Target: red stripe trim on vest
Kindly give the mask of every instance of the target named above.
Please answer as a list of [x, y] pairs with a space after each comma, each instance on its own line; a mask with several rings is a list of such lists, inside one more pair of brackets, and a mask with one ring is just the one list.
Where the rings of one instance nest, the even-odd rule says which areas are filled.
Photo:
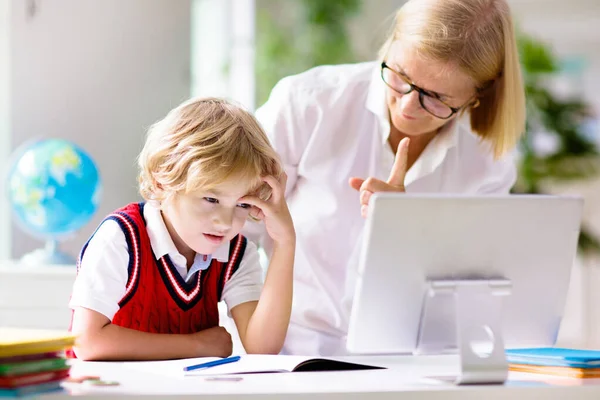
[[242, 247], [243, 239], [242, 235], [238, 235], [238, 238], [233, 252], [232, 253], [231, 258], [229, 259], [224, 281], [223, 284], [228, 281], [231, 277], [233, 273], [233, 268], [237, 263], [237, 258], [239, 257], [241, 248]]
[[203, 271], [198, 271], [197, 282], [196, 287], [188, 294], [179, 284], [168, 265], [166, 259], [166, 255], [160, 258], [160, 263], [167, 275], [170, 282], [172, 286], [176, 291], [179, 297], [185, 302], [189, 302], [195, 298], [200, 291], [201, 285], [201, 275]]
[[122, 298], [127, 298], [130, 294], [135, 285], [133, 284], [139, 279], [140, 263], [140, 245], [136, 236], [134, 228], [131, 222], [124, 216], [120, 214], [116, 213], [109, 216], [109, 217], [117, 219], [122, 222], [122, 226], [126, 226], [126, 231], [123, 232], [128, 235], [133, 245], [133, 255], [130, 251], [130, 257], [134, 257], [133, 264], [133, 270], [131, 275], [128, 281], [125, 294]]

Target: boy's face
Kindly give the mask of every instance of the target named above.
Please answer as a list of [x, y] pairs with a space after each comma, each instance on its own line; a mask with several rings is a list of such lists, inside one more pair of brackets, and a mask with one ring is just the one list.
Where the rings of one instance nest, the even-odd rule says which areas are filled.
[[249, 183], [246, 179], [232, 178], [208, 191], [200, 191], [193, 193], [176, 195], [170, 200], [163, 202], [161, 208], [166, 225], [177, 248], [182, 255], [192, 255], [192, 253], [211, 254], [221, 245], [228, 242], [241, 231], [252, 207], [240, 201], [250, 190]]

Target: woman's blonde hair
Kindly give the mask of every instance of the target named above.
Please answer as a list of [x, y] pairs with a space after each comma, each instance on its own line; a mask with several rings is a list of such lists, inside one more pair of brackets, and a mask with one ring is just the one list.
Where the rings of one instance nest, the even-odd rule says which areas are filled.
[[431, 60], [448, 63], [453, 63], [475, 81], [478, 89], [478, 101], [470, 110], [470, 121], [472, 130], [491, 144], [495, 156], [499, 157], [515, 147], [525, 128], [525, 96], [514, 29], [507, 0], [410, 0], [397, 11], [394, 27], [380, 53], [383, 60], [395, 40], [410, 44], [422, 56]]
[[201, 189], [208, 190], [230, 178], [234, 177], [251, 181], [252, 193], [264, 199], [270, 195], [270, 187], [262, 181], [261, 177], [269, 175], [279, 179], [282, 173], [282, 168], [278, 157], [263, 130], [255, 118], [241, 107], [222, 99], [214, 98], [201, 98], [187, 101], [173, 110], [162, 120], [154, 124], [149, 130], [144, 147], [138, 158], [140, 193], [144, 199], [162, 201], [178, 193], [190, 193]]

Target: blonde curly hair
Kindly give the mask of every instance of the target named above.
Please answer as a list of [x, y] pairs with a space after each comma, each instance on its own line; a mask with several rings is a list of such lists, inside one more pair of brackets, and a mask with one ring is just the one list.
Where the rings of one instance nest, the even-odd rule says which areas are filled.
[[268, 175], [279, 179], [283, 172], [278, 156], [271, 146], [265, 133], [255, 118], [240, 106], [219, 98], [199, 98], [186, 101], [168, 113], [165, 118], [150, 127], [145, 144], [138, 158], [139, 174], [139, 192], [144, 199], [162, 201], [178, 193], [185, 194], [200, 190], [208, 190], [232, 177], [249, 180], [253, 189], [251, 193], [265, 199], [270, 196], [271, 188], [260, 179]]

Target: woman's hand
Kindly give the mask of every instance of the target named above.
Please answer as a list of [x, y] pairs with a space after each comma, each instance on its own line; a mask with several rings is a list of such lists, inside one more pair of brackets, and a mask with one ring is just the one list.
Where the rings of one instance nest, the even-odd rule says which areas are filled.
[[267, 232], [275, 244], [291, 244], [295, 245], [295, 231], [291, 215], [288, 208], [284, 195], [288, 176], [284, 173], [279, 181], [272, 176], [263, 177], [263, 181], [269, 185], [272, 189], [272, 194], [268, 200], [263, 200], [255, 196], [247, 196], [239, 201], [249, 204], [253, 206], [250, 214], [255, 218], [264, 221]]
[[399, 143], [396, 154], [395, 161], [388, 179], [386, 182], [370, 177], [365, 180], [363, 179], [354, 177], [350, 178], [349, 183], [352, 188], [360, 192], [361, 215], [366, 218], [367, 214], [369, 201], [373, 193], [378, 192], [405, 192], [404, 182], [407, 169], [408, 151], [410, 140], [409, 138], [404, 138]]

